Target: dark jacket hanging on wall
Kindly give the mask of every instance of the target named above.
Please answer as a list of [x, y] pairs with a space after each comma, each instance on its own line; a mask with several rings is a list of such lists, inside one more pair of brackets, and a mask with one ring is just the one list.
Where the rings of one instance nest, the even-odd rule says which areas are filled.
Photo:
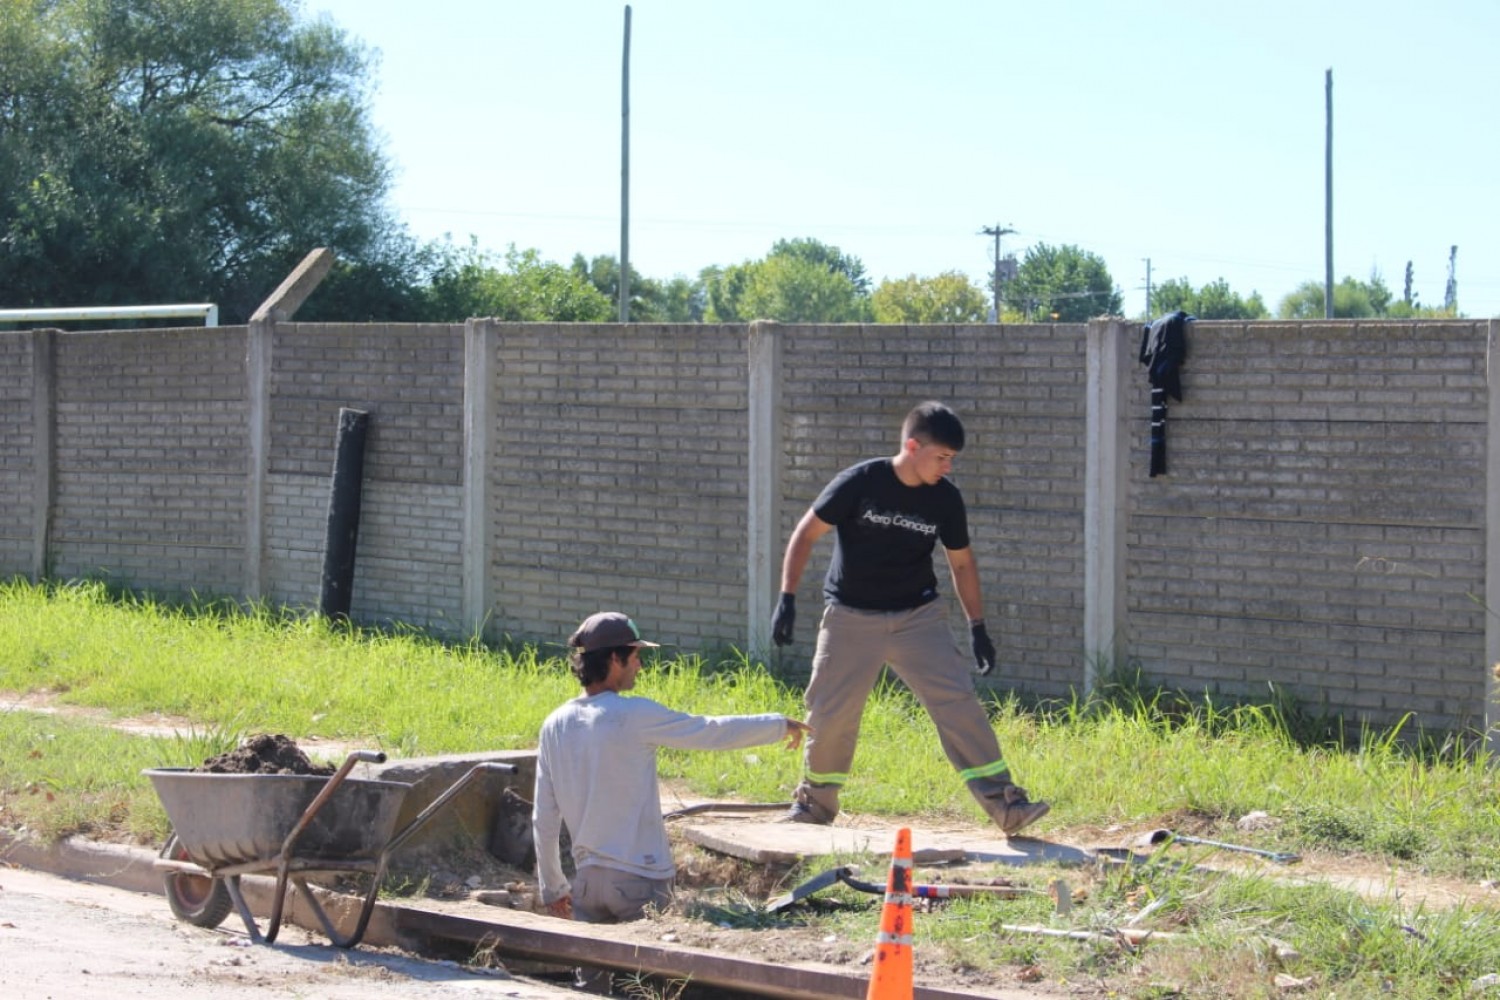
[[1167, 396], [1182, 401], [1180, 369], [1187, 355], [1187, 327], [1195, 318], [1179, 310], [1160, 318], [1143, 328], [1139, 359], [1147, 368], [1151, 388], [1150, 457], [1150, 477], [1166, 474], [1166, 434]]

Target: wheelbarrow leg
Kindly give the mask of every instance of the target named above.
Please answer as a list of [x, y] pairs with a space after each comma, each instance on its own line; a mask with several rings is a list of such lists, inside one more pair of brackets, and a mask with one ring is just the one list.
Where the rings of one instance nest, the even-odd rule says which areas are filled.
[[366, 895], [353, 932], [346, 936], [342, 935], [302, 876], [293, 876], [293, 883], [307, 902], [314, 916], [324, 933], [335, 947], [346, 949], [356, 947], [365, 935], [384, 878], [385, 868], [383, 863], [374, 873], [369, 891]]
[[241, 892], [239, 875], [232, 875], [224, 878], [223, 882], [235, 909], [241, 918], [253, 943], [261, 943], [262, 936], [257, 926], [253, 915]]
[[284, 857], [279, 861], [272, 908], [264, 940], [268, 944], [274, 943], [277, 937], [282, 920], [285, 900], [288, 888], [290, 861]]

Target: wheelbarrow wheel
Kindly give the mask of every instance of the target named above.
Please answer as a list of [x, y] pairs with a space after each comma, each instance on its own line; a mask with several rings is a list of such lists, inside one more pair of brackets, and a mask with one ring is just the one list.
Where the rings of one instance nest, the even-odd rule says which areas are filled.
[[[211, 929], [217, 927], [233, 909], [233, 901], [227, 888], [220, 879], [204, 876], [168, 872], [164, 877], [164, 890], [170, 909], [178, 919], [199, 927]], [[163, 857], [173, 860], [190, 860], [188, 853], [174, 832], [163, 852]]]

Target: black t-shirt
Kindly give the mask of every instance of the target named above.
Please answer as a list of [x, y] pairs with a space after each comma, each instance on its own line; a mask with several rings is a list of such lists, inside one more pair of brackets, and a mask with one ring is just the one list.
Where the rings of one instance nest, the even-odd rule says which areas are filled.
[[970, 546], [965, 507], [959, 489], [946, 478], [933, 485], [907, 486], [899, 480], [889, 457], [863, 462], [844, 470], [830, 482], [814, 504], [814, 514], [836, 528], [836, 539], [824, 586], [825, 597], [836, 603], [865, 610], [889, 611], [910, 609], [929, 603], [938, 596], [932, 554], [938, 540], [950, 551]]

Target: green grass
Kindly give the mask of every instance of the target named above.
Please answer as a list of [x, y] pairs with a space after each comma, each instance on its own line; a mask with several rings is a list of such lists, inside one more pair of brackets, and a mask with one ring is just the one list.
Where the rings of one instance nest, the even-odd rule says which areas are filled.
[[[530, 645], [493, 650], [478, 643], [447, 645], [413, 632], [380, 632], [331, 626], [320, 618], [208, 603], [186, 609], [111, 593], [99, 583], [36, 586], [18, 581], [0, 585], [0, 690], [52, 693], [56, 700], [126, 717], [151, 713], [179, 716], [221, 742], [259, 731], [363, 743], [403, 756], [532, 747], [545, 714], [579, 691], [562, 658]], [[1225, 832], [1259, 846], [1296, 851], [1325, 847], [1475, 879], [1500, 877], [1500, 786], [1486, 757], [1441, 747], [1417, 753], [1392, 733], [1367, 733], [1352, 747], [1302, 742], [1286, 705], [1224, 707], [1144, 695], [1136, 687], [1116, 685], [1115, 697], [1027, 712], [1014, 698], [991, 705], [996, 731], [1019, 780], [1055, 806], [1041, 829], [1063, 822], [1101, 826], [1149, 819], [1192, 820], [1199, 836]], [[930, 718], [901, 685], [880, 685], [868, 705], [845, 804], [850, 811], [900, 816], [985, 820], [945, 762]], [[662, 661], [642, 673], [636, 692], [684, 710], [717, 714], [772, 711], [801, 715], [800, 692], [744, 660], [720, 665], [686, 656]], [[800, 759], [774, 745], [743, 752], [662, 752], [662, 775], [683, 779], [696, 794], [770, 801], [788, 796], [799, 775]], [[1285, 820], [1274, 832], [1244, 836], [1228, 824], [1255, 809]], [[126, 786], [141, 780], [123, 772]]]
[[[79, 832], [160, 842], [167, 820], [141, 770], [156, 766], [190, 766], [258, 731], [334, 739], [409, 755], [531, 747], [545, 714], [579, 690], [555, 647], [443, 644], [418, 634], [333, 627], [317, 618], [208, 602], [184, 609], [111, 592], [97, 584], [35, 586], [20, 581], [0, 585], [0, 691], [49, 693], [58, 702], [100, 709], [119, 717], [163, 713], [192, 721], [186, 737], [144, 738], [56, 715], [0, 711], [0, 823], [47, 838]], [[1408, 737], [1400, 728], [1346, 737], [1272, 693], [1264, 705], [1231, 705], [1141, 689], [1137, 679], [1111, 677], [1098, 698], [1027, 709], [1013, 698], [991, 704], [995, 729], [1020, 781], [1054, 804], [1038, 833], [1066, 826], [1157, 825], [1268, 849], [1358, 855], [1401, 869], [1477, 880], [1500, 878], [1500, 787], [1487, 757], [1450, 742]], [[1349, 893], [1262, 878], [1214, 875], [1164, 862], [1190, 856], [1179, 846], [1157, 864], [1097, 872], [1071, 926], [1109, 926], [1159, 899], [1148, 926], [1186, 935], [1190, 946], [1156, 944], [1138, 951], [1007, 933], [1000, 926], [1053, 920], [1048, 899], [957, 901], [921, 918], [925, 960], [990, 970], [1038, 966], [1050, 980], [1110, 982], [1117, 996], [1273, 996], [1273, 973], [1314, 978], [1325, 996], [1462, 997], [1467, 981], [1500, 969], [1500, 922], [1466, 908], [1419, 913], [1364, 903]], [[924, 822], [957, 819], [986, 822], [945, 761], [929, 717], [899, 684], [882, 684], [867, 707], [845, 808]], [[800, 693], [756, 664], [683, 656], [659, 661], [642, 673], [637, 692], [684, 710], [717, 714], [772, 711], [801, 715]], [[800, 756], [774, 746], [722, 753], [662, 752], [660, 769], [701, 796], [786, 800], [799, 775]], [[830, 933], [865, 941], [870, 899], [834, 888], [843, 906], [795, 919], [826, 923]], [[1232, 821], [1255, 809], [1282, 820], [1268, 832], [1240, 833]], [[1291, 942], [1301, 957], [1275, 960], [1265, 938]], [[1025, 877], [1043, 886], [1052, 873], [1028, 869]]]

